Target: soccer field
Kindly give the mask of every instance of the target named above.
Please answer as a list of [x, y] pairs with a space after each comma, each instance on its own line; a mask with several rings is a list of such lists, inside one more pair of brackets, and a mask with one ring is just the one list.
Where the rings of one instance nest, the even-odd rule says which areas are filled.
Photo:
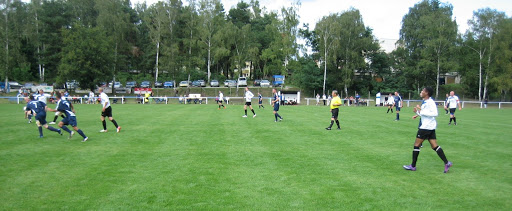
[[[237, 104], [218, 111], [216, 105], [113, 105], [113, 115], [122, 128], [121, 133], [116, 133], [113, 124], [107, 121], [108, 133], [101, 133], [100, 105], [76, 105], [78, 125], [90, 139], [83, 143], [77, 133], [71, 140], [44, 129], [45, 138], [39, 139], [36, 125], [23, 119], [22, 106], [2, 104], [0, 112], [0, 210], [147, 210], [176, 209], [199, 210], [321, 210], [331, 209], [350, 210], [356, 209], [399, 210], [434, 209], [457, 210], [511, 210], [512, 184], [512, 143], [508, 137], [512, 128], [512, 109], [465, 109], [456, 112], [458, 126], [448, 125], [449, 117], [439, 108], [437, 137], [448, 158], [454, 165], [447, 174], [443, 174], [444, 164], [426, 141], [421, 151], [415, 172], [402, 170], [402, 165], [410, 164], [418, 120], [412, 120], [412, 108], [403, 108], [401, 121], [393, 121], [396, 114], [386, 114], [386, 108], [364, 107], [340, 107], [341, 131], [324, 129], [330, 123], [330, 113], [327, 107], [307, 106], [283, 106], [280, 111], [283, 121], [275, 123], [271, 107], [256, 110], [257, 118], [242, 118], [244, 108]], [[49, 112], [47, 120], [52, 120], [54, 113]]]

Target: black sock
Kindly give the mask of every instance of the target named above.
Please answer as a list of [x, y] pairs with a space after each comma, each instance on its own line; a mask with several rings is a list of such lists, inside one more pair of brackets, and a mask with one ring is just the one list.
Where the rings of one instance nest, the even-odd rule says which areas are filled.
[[340, 128], [340, 124], [338, 120], [336, 120], [337, 127]]
[[251, 109], [252, 113], [255, 115], [254, 109]]
[[432, 150], [435, 150], [437, 152], [438, 156], [442, 159], [445, 164], [449, 163], [448, 162], [448, 161], [444, 153], [444, 152], [440, 146], [437, 146], [437, 147]]
[[391, 113], [393, 113], [393, 109], [391, 109]]
[[414, 148], [412, 158], [412, 162], [411, 166], [414, 167], [416, 166], [416, 164], [420, 151], [420, 147], [418, 147], [414, 146]]
[[104, 120], [103, 119], [102, 123], [104, 130], [108, 130], [106, 128], [106, 121]]
[[78, 129], [77, 132], [84, 138], [86, 138], [86, 136], [81, 129]]
[[281, 119], [283, 118], [276, 112], [278, 118], [279, 117]]
[[119, 127], [116, 121], [113, 119], [112, 122], [117, 129]]
[[448, 123], [451, 123], [453, 118], [452, 116], [450, 119], [450, 122]]
[[399, 113], [396, 113], [396, 119], [399, 120]]
[[56, 121], [58, 117], [59, 116], [55, 115], [53, 122], [57, 122]]
[[331, 122], [328, 128], [331, 128], [334, 123], [334, 120], [331, 120]]
[[389, 113], [390, 109], [388, 107], [387, 113]]
[[454, 122], [456, 125], [456, 117], [453, 117]]
[[43, 135], [42, 127], [40, 125], [38, 128], [40, 136], [42, 137]]
[[63, 115], [60, 116], [64, 119], [66, 117]]
[[278, 118], [278, 114], [276, 112], [275, 114], [275, 120], [276, 122]]
[[247, 116], [247, 110], [245, 110], [245, 116]]

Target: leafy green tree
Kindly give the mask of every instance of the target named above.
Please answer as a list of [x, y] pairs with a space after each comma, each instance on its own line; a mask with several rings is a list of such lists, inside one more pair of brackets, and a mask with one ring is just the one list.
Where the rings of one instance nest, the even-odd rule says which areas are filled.
[[107, 71], [113, 67], [112, 60], [114, 55], [112, 43], [106, 35], [102, 28], [95, 27], [89, 28], [76, 24], [69, 30], [65, 30], [63, 33], [63, 42], [64, 46], [62, 50], [62, 61], [59, 67], [59, 76], [62, 82], [71, 79], [76, 79], [80, 83], [80, 87], [94, 90], [95, 86], [106, 79], [112, 76], [112, 71]]
[[[473, 18], [467, 22], [470, 26], [470, 31], [465, 35], [468, 42], [477, 45], [465, 45], [478, 54], [479, 60], [479, 84], [478, 97], [479, 101], [486, 99], [489, 76], [493, 71], [491, 67], [491, 62], [495, 56], [494, 42], [496, 42], [495, 37], [499, 30], [499, 23], [505, 20], [505, 14], [489, 8], [485, 8], [474, 12]], [[485, 56], [487, 61], [486, 70], [483, 69], [483, 60]], [[482, 88], [482, 78], [485, 71], [485, 80]], [[483, 93], [481, 92], [483, 87]]]
[[449, 54], [454, 50], [457, 34], [457, 25], [455, 21], [452, 21], [452, 13], [453, 7], [448, 4], [443, 4], [437, 0], [424, 0], [410, 9], [408, 13], [403, 18], [402, 23], [402, 27], [400, 31], [400, 42], [404, 44], [404, 48], [408, 51], [408, 55], [411, 59], [407, 63], [409, 71], [411, 70], [415, 72], [414, 77], [420, 84], [428, 84], [435, 81], [436, 85], [436, 99], [438, 95], [440, 74], [449, 70], [454, 69], [454, 64], [451, 62]]

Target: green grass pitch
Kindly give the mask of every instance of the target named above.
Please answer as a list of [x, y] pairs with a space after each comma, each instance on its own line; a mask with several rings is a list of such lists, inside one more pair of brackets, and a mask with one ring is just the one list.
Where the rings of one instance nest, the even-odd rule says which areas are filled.
[[[256, 110], [257, 118], [242, 118], [243, 106], [228, 104], [227, 109], [217, 110], [217, 105], [113, 105], [114, 117], [122, 127], [121, 133], [116, 133], [112, 123], [107, 122], [108, 133], [101, 133], [100, 105], [76, 105], [78, 125], [89, 138], [89, 142], [82, 143], [78, 133], [71, 140], [44, 129], [45, 138], [39, 139], [35, 123], [29, 124], [22, 116], [22, 105], [4, 105], [0, 106], [0, 210], [148, 210], [175, 209], [198, 210], [326, 210], [330, 209], [351, 210], [415, 210], [419, 209], [468, 210], [511, 210], [512, 184], [512, 144], [510, 140], [512, 109], [464, 109], [456, 113], [459, 126], [447, 126], [449, 116], [440, 108], [437, 133], [438, 142], [454, 165], [448, 174], [443, 173], [443, 163], [426, 142], [421, 151], [415, 173], [403, 170], [401, 165], [410, 164], [418, 120], [412, 120], [412, 108], [403, 108], [400, 121], [394, 122], [395, 114], [386, 114], [386, 108], [366, 107], [342, 107], [340, 111], [341, 131], [326, 131], [330, 116], [328, 108], [317, 106], [283, 106], [280, 112], [285, 121], [275, 123], [271, 106]], [[47, 120], [51, 120], [54, 114], [48, 112]]]

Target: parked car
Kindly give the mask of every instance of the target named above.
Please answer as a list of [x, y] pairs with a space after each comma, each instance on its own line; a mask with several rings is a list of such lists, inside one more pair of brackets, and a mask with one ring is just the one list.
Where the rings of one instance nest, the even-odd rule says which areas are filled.
[[98, 86], [101, 87], [107, 87], [107, 83], [105, 82], [100, 82]]
[[115, 82], [114, 84], [114, 88], [121, 88], [122, 86], [123, 85], [119, 82]]
[[32, 83], [25, 83], [23, 86], [25, 87], [23, 88], [30, 89], [34, 86], [36, 86]]
[[213, 80], [210, 82], [210, 86], [213, 87], [219, 87], [219, 81], [217, 80]]
[[236, 87], [237, 86], [237, 82], [234, 80], [229, 80], [228, 83], [228, 87]]
[[261, 80], [260, 85], [262, 87], [270, 87], [270, 81], [266, 80]]
[[135, 81], [131, 81], [127, 82], [125, 87], [128, 88], [132, 88], [137, 87], [137, 82]]
[[166, 81], [165, 83], [164, 81], [163, 87], [166, 88], [174, 88], [174, 81]]
[[76, 80], [71, 80], [73, 81], [68, 81], [67, 80], [66, 85], [68, 89], [74, 89], [78, 88], [79, 84]]
[[188, 81], [181, 81], [179, 84], [180, 87], [188, 87], [189, 85]]
[[163, 87], [163, 83], [160, 81], [156, 81], [154, 84], [155, 87]]
[[258, 79], [254, 81], [253, 84], [255, 86], [260, 86], [261, 80]]
[[151, 87], [151, 85], [150, 81], [144, 81], [142, 82], [141, 83], [141, 88], [147, 88]]
[[246, 86], [247, 86], [247, 79], [244, 77], [240, 77], [238, 78], [238, 82], [237, 82], [239, 87]]
[[206, 86], [206, 82], [203, 80], [198, 80], [198, 82], [199, 82], [201, 87], [205, 87]]
[[197, 80], [196, 80], [192, 82], [191, 86], [194, 87], [200, 87], [201, 85], [201, 83]]
[[231, 80], [225, 80], [224, 82], [224, 86], [227, 87], [228, 87], [229, 81]]

